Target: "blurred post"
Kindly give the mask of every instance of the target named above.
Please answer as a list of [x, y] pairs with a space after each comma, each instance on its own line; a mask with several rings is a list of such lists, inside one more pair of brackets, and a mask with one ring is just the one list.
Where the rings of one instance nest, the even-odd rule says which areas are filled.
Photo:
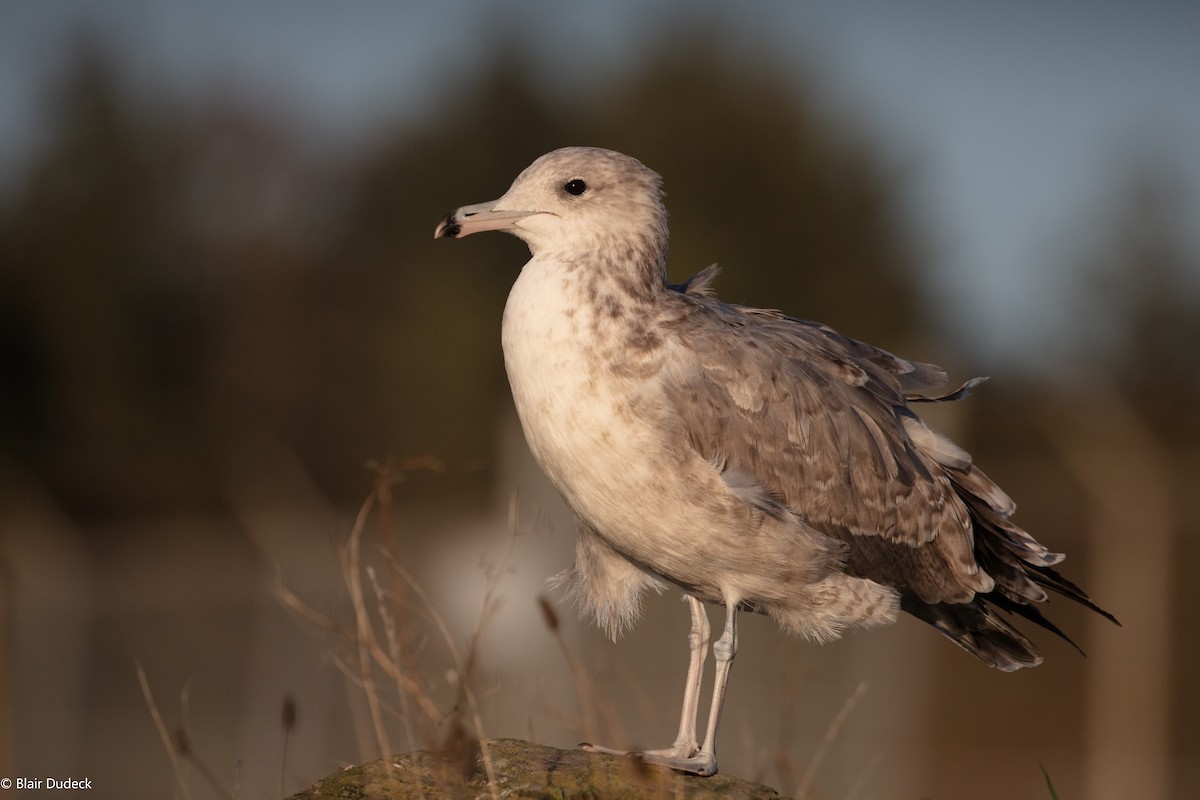
[[1169, 495], [1170, 473], [1167, 453], [1134, 404], [1113, 384], [1098, 378], [1087, 383], [1089, 414], [1081, 415], [1062, 411], [1046, 418], [1048, 433], [1088, 496], [1092, 516], [1088, 523], [1092, 558], [1086, 585], [1125, 625], [1119, 630], [1098, 616], [1089, 616], [1088, 650], [1091, 662], [1086, 690], [1085, 765], [1085, 796], [1094, 800], [1168, 797], [1170, 784], [1171, 598], [1171, 537], [1176, 525]]

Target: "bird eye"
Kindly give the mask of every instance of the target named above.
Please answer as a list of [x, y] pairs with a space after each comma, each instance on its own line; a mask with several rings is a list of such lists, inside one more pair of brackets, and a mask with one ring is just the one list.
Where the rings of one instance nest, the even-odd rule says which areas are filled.
[[564, 186], [565, 191], [570, 194], [576, 196], [582, 195], [587, 189], [587, 184], [580, 178], [569, 180]]

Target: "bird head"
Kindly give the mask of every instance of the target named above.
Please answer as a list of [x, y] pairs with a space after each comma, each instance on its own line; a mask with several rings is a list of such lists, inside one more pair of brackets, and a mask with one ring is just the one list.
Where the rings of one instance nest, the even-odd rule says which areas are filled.
[[460, 238], [480, 231], [497, 230], [509, 232], [525, 241], [534, 255], [550, 251], [574, 258], [596, 252], [611, 255], [632, 249], [639, 258], [664, 266], [667, 241], [667, 221], [660, 176], [633, 158], [610, 150], [586, 147], [565, 147], [538, 158], [517, 177], [507, 192], [495, 201], [464, 206], [449, 213], [435, 229], [435, 238]]

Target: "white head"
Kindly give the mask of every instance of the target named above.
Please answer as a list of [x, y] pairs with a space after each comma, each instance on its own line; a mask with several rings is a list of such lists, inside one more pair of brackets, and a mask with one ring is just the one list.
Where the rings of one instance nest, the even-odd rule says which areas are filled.
[[506, 193], [496, 201], [461, 207], [447, 215], [435, 230], [435, 238], [456, 238], [487, 230], [504, 230], [524, 240], [533, 254], [554, 253], [571, 259], [592, 256], [628, 258], [630, 254], [665, 273], [667, 226], [660, 176], [631, 157], [609, 150], [585, 147], [565, 147], [538, 158], [518, 176]]

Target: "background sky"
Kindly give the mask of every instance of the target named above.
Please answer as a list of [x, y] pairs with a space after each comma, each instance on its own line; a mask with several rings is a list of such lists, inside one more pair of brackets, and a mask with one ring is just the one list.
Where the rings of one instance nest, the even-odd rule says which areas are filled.
[[[405, 119], [447, 99], [438, 92], [445, 76], [468, 72], [477, 64], [483, 40], [500, 29], [519, 39], [552, 90], [567, 92], [623, 69], [662, 31], [716, 18], [728, 46], [751, 53], [771, 48], [820, 87], [833, 111], [866, 124], [909, 170], [910, 212], [930, 250], [926, 290], [936, 312], [980, 357], [1049, 366], [1043, 342], [1054, 339], [1055, 310], [1076, 290], [1068, 267], [1074, 244], [1088, 239], [1089, 220], [1100, 223], [1125, 163], [1157, 163], [1184, 186], [1194, 208], [1200, 160], [1200, 5], [1183, 1], [1139, 2], [683, 3], [582, 3], [380, 2], [119, 0], [14, 1], [0, 8], [0, 192], [9, 192], [38, 145], [44, 113], [43, 91], [56, 74], [71, 38], [86, 30], [114, 44], [139, 90], [186, 98], [227, 95], [249, 98], [294, 122], [314, 149], [353, 147], [379, 120]], [[1185, 234], [1200, 244], [1200, 214], [1192, 214]]]

